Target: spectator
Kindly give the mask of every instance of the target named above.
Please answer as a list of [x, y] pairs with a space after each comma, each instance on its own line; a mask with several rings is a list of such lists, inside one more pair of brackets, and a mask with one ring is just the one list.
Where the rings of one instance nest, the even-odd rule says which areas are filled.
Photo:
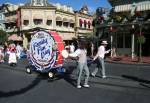
[[16, 49], [16, 54], [19, 60], [21, 58], [21, 54], [23, 51], [22, 45], [21, 47], [19, 44], [17, 44]]
[[15, 44], [11, 44], [9, 50], [9, 55], [8, 62], [10, 66], [16, 66], [17, 65], [17, 61], [16, 50]]
[[4, 49], [2, 45], [2, 43], [0, 43], [0, 63], [3, 62], [4, 62]]

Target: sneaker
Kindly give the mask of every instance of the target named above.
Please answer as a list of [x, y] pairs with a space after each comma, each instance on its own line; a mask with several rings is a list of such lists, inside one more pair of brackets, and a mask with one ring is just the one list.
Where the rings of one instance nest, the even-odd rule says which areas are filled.
[[81, 87], [81, 85], [78, 85], [77, 88], [80, 89]]
[[82, 85], [87, 88], [91, 87], [87, 84]]
[[105, 75], [101, 77], [103, 78], [103, 79], [107, 77]]

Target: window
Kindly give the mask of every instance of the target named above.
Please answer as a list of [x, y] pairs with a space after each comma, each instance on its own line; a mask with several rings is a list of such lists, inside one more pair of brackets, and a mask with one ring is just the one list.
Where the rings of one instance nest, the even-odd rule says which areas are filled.
[[24, 20], [23, 23], [23, 25], [27, 26], [28, 24], [29, 26], [29, 20]]
[[88, 21], [84, 20], [84, 28], [87, 28], [87, 22]]
[[34, 23], [35, 25], [39, 25], [42, 24], [43, 20], [41, 19], [34, 19]]
[[52, 26], [52, 20], [47, 20], [46, 24], [50, 26], [51, 24]]
[[74, 23], [70, 23], [70, 27], [73, 28], [74, 28]]
[[91, 22], [89, 21], [88, 21], [88, 26], [89, 30], [91, 26]]
[[62, 21], [56, 21], [56, 26], [57, 26], [61, 27], [62, 25]]
[[79, 26], [82, 27], [83, 21], [82, 19], [79, 19]]
[[66, 27], [68, 27], [69, 23], [67, 22], [63, 22], [63, 26]]

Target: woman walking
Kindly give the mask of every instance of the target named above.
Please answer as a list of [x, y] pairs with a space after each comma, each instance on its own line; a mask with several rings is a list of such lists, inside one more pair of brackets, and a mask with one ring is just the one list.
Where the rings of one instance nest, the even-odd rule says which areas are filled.
[[78, 75], [77, 84], [77, 88], [81, 88], [82, 87], [81, 84], [81, 77], [83, 74], [83, 69], [85, 72], [85, 76], [84, 85], [83, 86], [87, 88], [91, 86], [88, 85], [89, 75], [89, 70], [87, 64], [87, 52], [85, 48], [85, 44], [82, 42], [79, 43], [79, 48], [73, 53], [69, 54], [70, 57], [77, 57], [78, 59], [78, 64], [77, 69], [79, 69], [78, 72], [79, 70]]

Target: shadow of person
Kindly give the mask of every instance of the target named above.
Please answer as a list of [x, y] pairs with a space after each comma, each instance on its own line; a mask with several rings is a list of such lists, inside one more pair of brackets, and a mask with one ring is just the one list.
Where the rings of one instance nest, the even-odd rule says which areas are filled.
[[41, 79], [41, 77], [39, 75], [31, 82], [32, 83], [27, 86], [23, 88], [20, 88], [20, 89], [7, 92], [0, 91], [0, 98], [4, 97], [4, 98], [18, 95], [23, 94], [30, 90], [34, 88], [40, 83]]
[[64, 80], [70, 84], [74, 87], [76, 87], [76, 79], [73, 78], [69, 75], [71, 74], [65, 74], [64, 79]]

